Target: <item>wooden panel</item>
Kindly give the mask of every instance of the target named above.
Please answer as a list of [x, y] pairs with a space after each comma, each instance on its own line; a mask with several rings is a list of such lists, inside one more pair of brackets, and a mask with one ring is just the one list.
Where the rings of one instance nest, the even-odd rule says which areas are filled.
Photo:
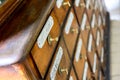
[[23, 6], [23, 5], [25, 1], [26, 0], [2, 0], [0, 6], [0, 26], [1, 26], [3, 22], [7, 19], [9, 18], [7, 17], [11, 17], [11, 15], [16, 9], [17, 7], [17, 11], [20, 7], [18, 6]]
[[[39, 73], [40, 71], [42, 77], [44, 78], [46, 71], [49, 66], [49, 64], [51, 59], [55, 48], [58, 40], [59, 38], [60, 32], [60, 28], [58, 24], [56, 17], [55, 19], [55, 14], [52, 12], [49, 17], [42, 30], [42, 31], [39, 36], [36, 43], [35, 44], [31, 52], [34, 59], [39, 70]], [[47, 31], [49, 31], [48, 28], [49, 26], [50, 28], [50, 24], [52, 24], [54, 25], [51, 25], [52, 28], [51, 28], [49, 33], [47, 34], [46, 30]], [[46, 39], [44, 39], [44, 45], [43, 42], [43, 36], [44, 38], [46, 34]], [[51, 40], [51, 39], [55, 39], [56, 40]]]
[[61, 38], [60, 42], [58, 46], [54, 57], [51, 65], [46, 78], [48, 80], [66, 80], [69, 72], [70, 66], [70, 60], [65, 46], [64, 43], [63, 39]]
[[87, 11], [89, 22], [92, 16], [94, 3], [93, 4], [92, 0], [85, 0], [86, 8], [86, 13]]
[[85, 62], [86, 58], [86, 49], [82, 39], [81, 35], [80, 33], [79, 39], [77, 43], [77, 47], [75, 53], [74, 59], [73, 64], [74, 62], [75, 69], [77, 73], [79, 80], [82, 80], [82, 78], [84, 67]]
[[69, 0], [57, 0], [56, 3], [56, 4], [53, 10], [55, 14], [55, 16], [56, 16], [58, 21], [61, 27], [61, 25], [62, 25], [65, 18], [68, 10], [71, 5], [71, 1]]
[[83, 40], [85, 44], [86, 49], [87, 47], [87, 42], [89, 37], [90, 27], [89, 21], [87, 15], [85, 11], [84, 13], [81, 21], [81, 25], [80, 28]]
[[75, 74], [75, 72], [73, 68], [73, 66], [70, 72], [69, 80], [77, 80], [77, 78]]
[[76, 18], [74, 14], [73, 9], [71, 9], [69, 15], [67, 19], [67, 21], [65, 25], [65, 27], [63, 33], [64, 39], [68, 49], [68, 50], [70, 54], [71, 59], [72, 58], [74, 49], [75, 47], [76, 40], [79, 32], [79, 28]]
[[44, 0], [46, 1], [36, 0], [26, 0], [26, 2], [24, 6], [25, 7], [23, 7], [18, 11], [14, 14], [13, 18], [0, 28], [0, 48], [1, 46], [0, 51], [0, 61], [4, 61], [5, 62], [0, 62], [0, 66], [4, 65], [8, 65], [14, 63], [18, 61], [27, 54], [29, 53], [39, 33], [45, 21], [47, 16], [50, 12], [52, 7], [53, 7], [54, 1]]
[[85, 5], [84, 0], [75, 0], [74, 5], [75, 10], [79, 23], [81, 23], [82, 17], [85, 10]]

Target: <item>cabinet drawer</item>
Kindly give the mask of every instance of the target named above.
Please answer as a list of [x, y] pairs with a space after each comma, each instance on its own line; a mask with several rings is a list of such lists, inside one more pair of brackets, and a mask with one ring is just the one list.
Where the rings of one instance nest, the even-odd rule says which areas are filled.
[[70, 54], [70, 57], [74, 56], [73, 55], [73, 53], [75, 45], [79, 31], [79, 27], [75, 16], [74, 13], [73, 9], [71, 9], [67, 19], [67, 21], [65, 25], [64, 31], [63, 32], [64, 40]]
[[90, 31], [87, 42], [87, 52], [90, 53], [93, 51], [96, 51], [95, 41], [94, 40], [92, 32]]
[[95, 13], [93, 13], [92, 17], [90, 22], [93, 35], [93, 36], [96, 41], [97, 31], [97, 17]]
[[88, 54], [88, 59], [90, 63], [90, 67], [91, 65], [93, 75], [92, 75], [96, 80], [98, 77], [98, 72], [100, 68], [99, 62], [96, 52], [92, 52]]
[[72, 66], [70, 73], [69, 80], [77, 80], [77, 78], [74, 70]]
[[76, 0], [74, 1], [74, 5], [75, 11], [80, 25], [82, 17], [85, 10], [85, 5], [84, 0]]
[[101, 70], [100, 69], [99, 74], [98, 80], [105, 80], [105, 76], [103, 74]]
[[86, 58], [86, 49], [84, 45], [84, 43], [80, 34], [79, 39], [77, 43], [77, 47], [75, 53], [74, 59], [73, 64], [74, 62], [75, 69], [77, 73], [79, 80], [82, 80], [82, 78], [84, 67], [85, 62]]
[[82, 37], [85, 43], [85, 47], [87, 48], [87, 42], [89, 37], [90, 27], [89, 21], [87, 16], [86, 12], [84, 12], [81, 22], [80, 30], [81, 30]]
[[86, 9], [86, 13], [87, 11], [89, 22], [90, 20], [91, 19], [94, 7], [93, 2], [92, 4], [92, 0], [85, 0]]
[[68, 53], [64, 44], [63, 38], [61, 38], [60, 42], [56, 50], [54, 57], [52, 61], [52, 63], [50, 67], [47, 75], [46, 80], [66, 80], [67, 79], [70, 68], [71, 64], [70, 66], [70, 59], [68, 55]]
[[94, 80], [91, 73], [90, 68], [87, 61], [85, 61], [84, 66], [83, 72], [82, 79], [79, 80]]
[[56, 4], [53, 10], [58, 21], [60, 25], [62, 25], [68, 11], [68, 10], [71, 6], [71, 1], [69, 0], [56, 0]]
[[40, 73], [43, 79], [45, 75], [45, 74], [51, 59], [55, 48], [58, 40], [59, 38], [60, 32], [60, 28], [53, 12], [52, 12], [47, 20], [47, 21], [44, 26], [39, 36], [38, 37], [38, 38], [34, 46], [33, 47], [32, 51], [31, 51], [33, 58], [34, 59]]

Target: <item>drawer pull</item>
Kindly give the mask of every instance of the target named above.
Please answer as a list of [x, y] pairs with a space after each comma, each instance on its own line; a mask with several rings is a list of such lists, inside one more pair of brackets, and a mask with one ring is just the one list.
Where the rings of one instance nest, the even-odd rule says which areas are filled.
[[71, 28], [70, 31], [72, 33], [78, 33], [78, 29], [76, 28], [77, 29]]
[[65, 2], [63, 2], [63, 5], [68, 5], [70, 8], [71, 5], [69, 1]]
[[59, 74], [63, 74], [61, 73], [66, 72], [67, 76], [68, 74], [68, 69], [64, 68], [66, 69], [63, 69], [59, 67]]
[[86, 26], [86, 29], [90, 30], [90, 26]]
[[80, 3], [80, 7], [85, 7], [85, 4], [84, 3]]
[[49, 45], [52, 45], [52, 42], [55, 41], [57, 42], [58, 41], [58, 37], [54, 38], [51, 37], [51, 35], [48, 35], [48, 40], [47, 38]]

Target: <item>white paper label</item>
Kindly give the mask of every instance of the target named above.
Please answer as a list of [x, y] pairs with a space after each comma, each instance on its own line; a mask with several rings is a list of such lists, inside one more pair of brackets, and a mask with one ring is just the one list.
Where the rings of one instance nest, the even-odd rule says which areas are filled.
[[101, 32], [97, 31], [97, 37], [96, 42], [97, 46], [99, 46], [100, 40], [100, 33]]
[[80, 39], [77, 45], [77, 49], [75, 55], [75, 59], [77, 63], [79, 60], [80, 55], [82, 46], [82, 39]]
[[91, 33], [89, 37], [88, 48], [88, 52], [91, 52], [92, 44], [92, 35]]
[[99, 14], [98, 21], [98, 25], [100, 28], [101, 24], [101, 16]]
[[86, 0], [86, 8], [89, 9], [90, 1], [91, 0]]
[[103, 64], [104, 56], [104, 48], [102, 46], [101, 57], [101, 61]]
[[38, 47], [41, 48], [42, 48], [46, 40], [49, 33], [53, 26], [54, 22], [53, 18], [54, 17], [50, 16], [47, 21], [44, 27], [37, 40]]
[[75, 4], [77, 8], [78, 6], [79, 8], [80, 0], [75, 0]]
[[98, 0], [96, 0], [95, 3], [95, 11], [98, 7]]
[[87, 76], [88, 66], [88, 64], [86, 60], [85, 65], [83, 75], [83, 79], [81, 80], [86, 80]]
[[72, 12], [71, 11], [67, 21], [65, 28], [65, 33], [68, 34], [70, 30], [70, 28], [74, 18], [74, 16]]
[[55, 60], [52, 68], [50, 74], [50, 80], [55, 80], [56, 73], [58, 69], [58, 67], [62, 58], [63, 52], [63, 51], [62, 47], [59, 47]]
[[56, 3], [57, 8], [60, 8], [63, 2], [63, 0], [57, 0]]
[[74, 77], [70, 76], [69, 80], [73, 80], [73, 78]]
[[93, 69], [93, 73], [97, 72], [96, 71], [96, 68], [97, 56], [95, 52], [94, 54], [94, 58]]
[[95, 19], [96, 21], [95, 17], [96, 19], [95, 14], [93, 14], [91, 25], [92, 28], [96, 27], [95, 26]]
[[85, 23], [86, 25], [87, 16], [85, 12], [82, 19], [81, 29], [84, 30], [85, 28]]

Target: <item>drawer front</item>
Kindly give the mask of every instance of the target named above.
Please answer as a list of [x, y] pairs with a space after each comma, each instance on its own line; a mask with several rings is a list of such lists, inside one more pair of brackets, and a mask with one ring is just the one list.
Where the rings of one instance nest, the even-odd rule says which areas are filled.
[[43, 28], [43, 29], [38, 37], [37, 41], [33, 47], [32, 51], [31, 51], [33, 58], [34, 59], [40, 73], [42, 77], [43, 78], [44, 78], [46, 71], [48, 67], [49, 63], [51, 59], [55, 48], [58, 40], [59, 38], [60, 32], [60, 28], [53, 12], [52, 12], [49, 17]]
[[67, 21], [65, 25], [64, 31], [63, 32], [64, 40], [70, 54], [70, 58], [71, 57], [73, 56], [73, 52], [75, 47], [75, 45], [79, 31], [79, 27], [75, 16], [74, 13], [73, 9], [71, 9], [67, 19]]
[[60, 25], [62, 25], [68, 11], [68, 10], [71, 6], [71, 1], [69, 0], [56, 0], [56, 4], [53, 10], [58, 21]]
[[100, 69], [99, 74], [98, 80], [105, 80], [105, 78], [101, 70]]
[[94, 80], [91, 73], [90, 68], [87, 61], [85, 61], [84, 66], [82, 78], [81, 80]]
[[77, 78], [74, 70], [72, 66], [70, 73], [69, 80], [77, 80]]
[[77, 43], [77, 47], [75, 53], [74, 59], [73, 64], [74, 62], [75, 69], [77, 73], [79, 80], [82, 80], [83, 71], [86, 58], [86, 49], [84, 43], [82, 39], [81, 35], [80, 33], [79, 39]]
[[94, 7], [94, 3], [93, 5], [92, 0], [85, 0], [86, 10], [86, 11], [88, 15], [88, 19], [90, 20], [91, 19]]
[[83, 15], [82, 14], [84, 13], [85, 9], [85, 5], [84, 0], [75, 0], [74, 2], [74, 6], [77, 17], [77, 18], [79, 22], [80, 25], [81, 21]]
[[93, 52], [88, 54], [88, 59], [90, 63], [90, 67], [91, 65], [93, 75], [92, 75], [96, 80], [98, 77], [98, 72], [100, 68], [99, 62], [96, 52]]
[[93, 37], [96, 41], [96, 37], [97, 35], [96, 36], [97, 32], [97, 17], [95, 13], [93, 13], [92, 17], [90, 22], [93, 35]]
[[70, 66], [70, 59], [67, 52], [66, 47], [65, 47], [63, 39], [61, 38], [60, 42], [58, 46], [54, 57], [51, 65], [48, 72], [46, 79], [49, 80], [66, 80], [67, 79], [70, 68], [71, 64]]
[[87, 15], [85, 11], [84, 13], [81, 21], [81, 25], [80, 28], [83, 40], [85, 44], [86, 49], [87, 47], [87, 42], [89, 37], [90, 27], [89, 21]]

